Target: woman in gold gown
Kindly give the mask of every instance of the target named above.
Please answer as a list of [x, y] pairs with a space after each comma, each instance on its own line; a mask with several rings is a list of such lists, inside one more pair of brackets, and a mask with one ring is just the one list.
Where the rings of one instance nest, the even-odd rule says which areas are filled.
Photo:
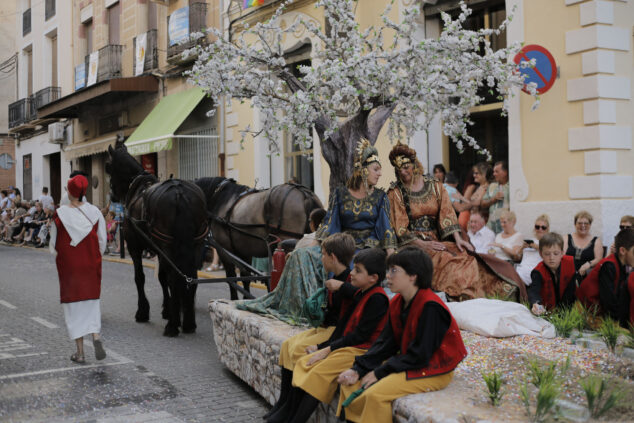
[[486, 255], [479, 255], [474, 252], [471, 244], [463, 239], [456, 215], [447, 192], [440, 182], [431, 177], [423, 175], [423, 170], [414, 150], [403, 144], [397, 144], [390, 153], [390, 161], [395, 168], [397, 182], [392, 184], [387, 194], [390, 202], [390, 220], [396, 234], [398, 247], [408, 244], [415, 245], [425, 250], [431, 256], [434, 268], [432, 286], [435, 291], [443, 291], [450, 297], [461, 300], [490, 296], [510, 297], [518, 299], [525, 295], [525, 288], [519, 277], [511, 265]]

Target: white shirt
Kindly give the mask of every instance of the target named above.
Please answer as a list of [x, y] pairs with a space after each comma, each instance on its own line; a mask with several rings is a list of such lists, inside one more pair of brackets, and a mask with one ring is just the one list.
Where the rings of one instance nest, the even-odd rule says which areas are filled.
[[[533, 282], [530, 275], [532, 271], [542, 260], [538, 249], [530, 248], [530, 247], [523, 250], [522, 260], [520, 264], [516, 268], [517, 273], [526, 285], [528, 286]], [[540, 241], [533, 240], [536, 245], [538, 245]]]
[[489, 228], [485, 225], [478, 231], [474, 233], [468, 230], [468, 234], [471, 243], [474, 247], [476, 252], [481, 254], [488, 253], [489, 245], [494, 242], [495, 238], [495, 233]]
[[[512, 249], [523, 244], [523, 237], [521, 233], [517, 232], [510, 236], [506, 238], [502, 236], [503, 232], [496, 235], [495, 242], [502, 245], [508, 249]], [[511, 257], [499, 247], [494, 247], [495, 252], [495, 256], [503, 260], [512, 261]]]
[[[74, 247], [80, 243], [92, 230], [95, 223], [98, 223], [97, 232], [100, 251], [103, 256], [107, 243], [106, 224], [100, 210], [95, 206], [89, 203], [85, 203], [79, 207], [81, 211], [76, 208], [66, 206], [62, 206], [57, 210], [57, 214], [65, 228], [71, 239], [70, 245]], [[55, 245], [57, 233], [56, 224], [51, 224], [49, 248], [52, 254], [56, 254]]]
[[54, 209], [54, 201], [52, 197], [53, 196], [42, 194], [38, 199], [38, 200], [42, 205], [42, 209], [50, 208]]

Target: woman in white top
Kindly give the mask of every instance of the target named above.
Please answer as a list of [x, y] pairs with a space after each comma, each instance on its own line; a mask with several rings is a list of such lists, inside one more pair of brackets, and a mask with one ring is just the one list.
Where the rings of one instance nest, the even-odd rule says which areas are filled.
[[496, 236], [495, 242], [490, 244], [491, 248], [488, 252], [503, 260], [514, 262], [519, 260], [521, 256], [520, 252], [523, 244], [523, 239], [521, 233], [517, 232], [514, 227], [516, 220], [516, 216], [514, 212], [506, 210], [500, 215], [500, 223], [503, 231]]
[[520, 252], [522, 258], [521, 263], [517, 265], [516, 270], [518, 274], [527, 286], [531, 284], [532, 280], [530, 275], [532, 271], [542, 260], [542, 259], [539, 253], [539, 242], [543, 236], [549, 232], [549, 217], [545, 214], [544, 214], [537, 217], [534, 227], [534, 231], [535, 237], [531, 240], [526, 239]]

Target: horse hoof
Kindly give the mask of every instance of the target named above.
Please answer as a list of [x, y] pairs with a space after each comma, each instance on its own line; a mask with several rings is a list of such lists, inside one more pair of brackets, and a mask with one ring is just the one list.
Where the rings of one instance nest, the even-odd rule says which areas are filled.
[[197, 327], [196, 325], [192, 325], [194, 326], [183, 327], [183, 333], [192, 334], [190, 333], [195, 333]]
[[179, 335], [179, 331], [178, 329], [174, 329], [170, 327], [167, 327], [164, 329], [163, 336], [170, 337], [176, 337]]
[[142, 323], [143, 322], [148, 322], [149, 320], [149, 313], [136, 312], [135, 317], [136, 322]]

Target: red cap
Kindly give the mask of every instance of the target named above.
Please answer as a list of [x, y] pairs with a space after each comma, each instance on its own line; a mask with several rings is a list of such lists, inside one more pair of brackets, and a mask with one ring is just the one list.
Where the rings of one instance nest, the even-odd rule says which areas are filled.
[[85, 194], [88, 186], [88, 180], [82, 175], [77, 175], [68, 180], [67, 187], [68, 193], [72, 196], [76, 198], [81, 200]]

